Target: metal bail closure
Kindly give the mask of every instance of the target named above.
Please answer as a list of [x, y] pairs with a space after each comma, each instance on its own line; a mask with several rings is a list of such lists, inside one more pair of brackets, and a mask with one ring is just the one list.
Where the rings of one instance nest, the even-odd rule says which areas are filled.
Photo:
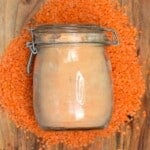
[[117, 33], [114, 29], [108, 28], [103, 28], [103, 31], [108, 32], [112, 34], [112, 39], [107, 41], [106, 44], [111, 45], [117, 45], [115, 46], [119, 45], [119, 40], [117, 34]]
[[31, 72], [31, 68], [34, 56], [35, 55], [37, 54], [37, 47], [36, 49], [35, 44], [32, 40], [32, 42], [27, 42], [26, 45], [29, 49], [31, 53], [30, 54], [29, 59], [27, 65], [27, 73], [30, 74]]

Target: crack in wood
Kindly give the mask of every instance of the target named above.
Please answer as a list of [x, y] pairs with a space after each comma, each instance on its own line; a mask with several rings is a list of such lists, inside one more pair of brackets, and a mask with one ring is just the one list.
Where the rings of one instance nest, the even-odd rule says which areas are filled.
[[24, 4], [30, 4], [31, 2], [31, 0], [22, 0], [20, 1]]

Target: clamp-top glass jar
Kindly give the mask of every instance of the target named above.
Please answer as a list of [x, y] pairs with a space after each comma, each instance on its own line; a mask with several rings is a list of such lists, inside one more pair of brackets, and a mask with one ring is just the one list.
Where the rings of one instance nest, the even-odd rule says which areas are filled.
[[[31, 53], [27, 67], [27, 71], [30, 72], [31, 64], [34, 55], [36, 54], [33, 75], [33, 101], [35, 114], [37, 121], [42, 128], [46, 130], [79, 129], [84, 129], [105, 128], [111, 118], [113, 99], [112, 86], [109, 67], [107, 58], [105, 56], [104, 45], [117, 45], [118, 41], [116, 33], [113, 29], [106, 29], [93, 25], [43, 25], [31, 30], [32, 36], [32, 42], [28, 42], [27, 45], [30, 49]], [[112, 38], [110, 39], [106, 37], [106, 32], [111, 32]]]

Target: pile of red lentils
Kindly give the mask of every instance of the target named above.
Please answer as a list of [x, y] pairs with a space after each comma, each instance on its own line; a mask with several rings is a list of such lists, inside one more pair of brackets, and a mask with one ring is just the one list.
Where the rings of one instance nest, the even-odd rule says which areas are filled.
[[62, 142], [70, 146], [81, 146], [91, 142], [98, 137], [107, 137], [109, 136], [119, 129], [120, 126], [125, 124], [128, 120], [128, 116], [134, 116], [140, 108], [141, 104], [140, 100], [144, 92], [145, 87], [143, 78], [142, 77], [141, 69], [136, 52], [136, 38], [137, 32], [135, 28], [131, 26], [127, 17], [121, 10], [120, 8], [116, 9], [115, 4], [109, 0], [48, 0], [41, 8], [32, 19], [34, 23], [29, 23], [32, 26], [44, 24], [63, 23], [88, 24], [94, 24], [106, 27], [114, 28], [118, 33], [120, 41], [120, 45], [116, 47], [111, 45], [107, 50], [108, 55], [112, 64], [112, 74], [114, 93], [114, 108], [111, 121], [107, 129], [100, 130], [78, 131], [56, 131], [44, 131], [40, 128], [35, 120], [33, 109], [32, 92], [32, 75], [28, 76], [26, 72], [26, 66], [29, 55], [29, 51], [26, 47], [26, 42], [31, 40], [29, 32], [24, 27], [19, 36], [12, 41], [6, 50], [5, 55], [1, 58], [0, 71], [0, 105], [9, 112], [11, 119], [15, 122], [17, 126], [33, 133], [38, 137], [43, 139], [49, 145]]

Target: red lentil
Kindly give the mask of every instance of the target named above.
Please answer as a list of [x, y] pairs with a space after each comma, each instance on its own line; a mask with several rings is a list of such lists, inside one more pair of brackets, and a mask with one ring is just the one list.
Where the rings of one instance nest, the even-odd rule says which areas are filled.
[[[140, 99], [143, 93], [145, 88], [144, 81], [142, 77], [141, 68], [138, 62], [138, 59], [136, 53], [136, 36], [137, 32], [135, 28], [131, 26], [127, 18], [118, 6], [117, 10], [115, 6], [110, 0], [63, 0], [48, 0], [33, 18], [36, 25], [48, 23], [90, 23], [113, 28], [118, 32], [120, 43], [119, 47], [111, 47], [107, 48], [107, 51], [112, 64], [112, 75], [114, 90], [114, 109], [111, 121], [108, 128], [103, 130], [81, 131], [61, 131], [57, 132], [53, 131], [48, 132], [41, 130], [35, 120], [32, 105], [32, 76], [29, 77], [26, 73], [26, 64], [28, 59], [29, 51], [25, 46], [26, 42], [30, 40], [29, 32], [26, 29], [22, 30], [21, 34], [10, 43], [3, 58], [1, 59], [0, 70], [0, 105], [4, 108], [9, 112], [10, 116], [17, 126], [32, 132], [40, 138], [42, 138], [48, 145], [56, 144], [60, 141], [70, 146], [78, 147], [84, 145], [88, 143], [92, 143], [96, 137], [104, 137], [109, 136], [119, 129], [119, 126], [124, 124], [128, 119], [127, 115], [133, 116], [140, 107], [141, 103]], [[34, 22], [31, 26], [35, 26]]]

